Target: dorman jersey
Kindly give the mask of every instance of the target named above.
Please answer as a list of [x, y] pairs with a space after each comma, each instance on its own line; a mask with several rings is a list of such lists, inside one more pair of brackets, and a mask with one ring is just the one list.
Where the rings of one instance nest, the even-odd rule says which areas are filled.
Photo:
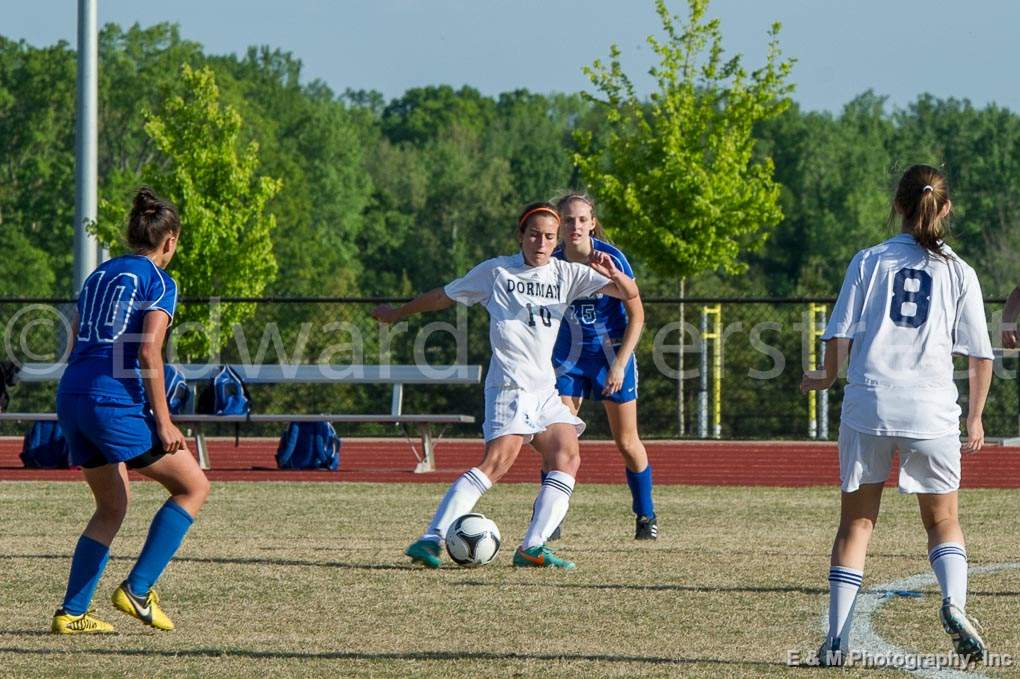
[[446, 295], [455, 301], [468, 305], [482, 303], [489, 313], [492, 354], [485, 386], [536, 391], [555, 388], [555, 375], [551, 360], [552, 352], [561, 321], [573, 300], [589, 296], [611, 282], [590, 267], [553, 258], [544, 266], [534, 267], [525, 264], [522, 254], [485, 260], [463, 277], [448, 284], [444, 289]]
[[986, 359], [993, 358], [978, 279], [973, 269], [944, 245], [947, 261], [929, 254], [908, 234], [900, 234], [878, 245], [858, 252], [852, 259], [823, 339], [846, 338], [853, 340], [842, 412], [842, 423], [863, 433], [921, 438], [935, 438], [959, 432], [958, 392], [953, 379], [953, 354]]
[[[561, 363], [571, 355], [571, 349], [579, 343], [582, 353], [602, 353], [602, 345], [604, 341], [621, 341], [629, 320], [622, 300], [598, 293], [575, 300], [571, 305], [571, 309], [560, 329], [554, 351], [554, 362]], [[613, 261], [615, 267], [633, 279], [634, 272], [623, 253], [617, 248], [607, 242], [591, 238], [593, 250], [606, 253]], [[566, 262], [566, 256], [561, 246], [554, 251], [553, 256]]]
[[177, 287], [173, 279], [148, 258], [140, 255], [126, 255], [104, 262], [86, 279], [77, 302], [78, 330], [73, 350], [59, 385], [58, 393], [86, 394], [124, 403], [143, 403], [145, 399], [139, 368], [138, 354], [145, 313], [158, 309], [173, 319], [177, 298]]

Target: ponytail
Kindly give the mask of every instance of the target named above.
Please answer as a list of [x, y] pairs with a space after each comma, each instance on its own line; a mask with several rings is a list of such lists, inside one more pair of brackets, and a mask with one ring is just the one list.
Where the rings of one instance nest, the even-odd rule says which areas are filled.
[[918, 244], [932, 255], [944, 259], [949, 257], [942, 251], [942, 244], [948, 233], [948, 225], [942, 213], [949, 200], [948, 183], [944, 174], [937, 169], [927, 165], [914, 165], [907, 170], [902, 177], [897, 188], [890, 217], [892, 221], [897, 214], [901, 216], [903, 230], [909, 232]]

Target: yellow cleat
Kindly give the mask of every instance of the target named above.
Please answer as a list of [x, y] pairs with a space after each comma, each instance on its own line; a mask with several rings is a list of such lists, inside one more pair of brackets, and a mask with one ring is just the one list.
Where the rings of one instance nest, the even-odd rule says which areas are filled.
[[174, 629], [174, 624], [158, 605], [159, 599], [154, 590], [150, 590], [144, 598], [133, 595], [125, 581], [115, 590], [112, 596], [112, 602], [115, 607], [126, 614], [136, 618], [148, 625], [157, 629], [168, 631]]
[[56, 634], [103, 634], [116, 633], [112, 625], [97, 618], [89, 611], [79, 615], [71, 615], [58, 608], [54, 615], [51, 626], [51, 633]]

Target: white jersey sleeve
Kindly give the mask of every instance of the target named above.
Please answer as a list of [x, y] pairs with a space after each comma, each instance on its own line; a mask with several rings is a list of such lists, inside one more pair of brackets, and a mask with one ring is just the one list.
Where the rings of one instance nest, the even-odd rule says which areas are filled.
[[862, 272], [863, 251], [857, 253], [852, 259], [849, 265], [838, 297], [833, 309], [825, 331], [821, 338], [823, 340], [842, 338], [852, 339], [862, 317], [865, 295], [865, 290]]
[[993, 359], [993, 354], [987, 327], [980, 284], [973, 269], [967, 266], [964, 273], [963, 291], [957, 307], [957, 312], [953, 330], [953, 342], [952, 353], [976, 358]]
[[568, 275], [566, 300], [567, 304], [577, 299], [590, 297], [599, 290], [611, 283], [610, 279], [599, 273], [589, 266], [574, 262], [566, 262]]
[[451, 282], [444, 287], [444, 292], [450, 299], [468, 306], [478, 303], [486, 303], [492, 296], [495, 283], [495, 272], [498, 265], [498, 259], [491, 259], [480, 263], [470, 270], [466, 275]]

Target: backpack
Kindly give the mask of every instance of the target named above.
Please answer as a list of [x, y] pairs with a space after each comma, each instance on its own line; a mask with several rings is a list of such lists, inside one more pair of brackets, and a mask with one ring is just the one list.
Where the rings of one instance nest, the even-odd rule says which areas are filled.
[[224, 415], [247, 415], [251, 409], [251, 399], [246, 386], [238, 374], [229, 366], [222, 366], [218, 372], [214, 375], [198, 397], [197, 412], [201, 414]]
[[57, 422], [49, 421], [36, 421], [32, 426], [24, 438], [23, 448], [20, 457], [26, 468], [47, 469], [69, 469], [69, 451], [67, 443]]
[[281, 438], [276, 457], [278, 469], [324, 469], [336, 471], [339, 467], [341, 441], [330, 422], [292, 422]]
[[170, 364], [164, 364], [164, 375], [166, 398], [170, 414], [180, 414], [186, 412], [191, 402], [191, 392], [185, 380], [183, 373], [176, 367]]

